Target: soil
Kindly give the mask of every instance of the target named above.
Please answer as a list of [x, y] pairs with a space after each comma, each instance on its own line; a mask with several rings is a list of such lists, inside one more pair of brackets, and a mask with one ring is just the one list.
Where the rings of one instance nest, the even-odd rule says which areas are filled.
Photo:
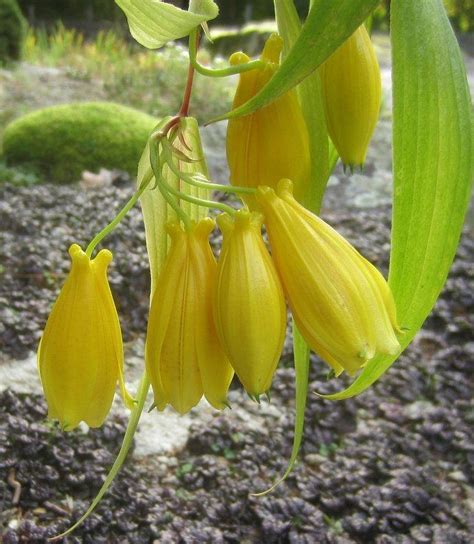
[[[472, 372], [473, 340], [472, 239], [466, 235], [462, 242], [445, 290], [419, 338], [376, 385], [357, 399], [334, 403], [309, 395], [304, 440], [300, 460], [290, 478], [271, 494], [259, 499], [248, 494], [266, 488], [284, 469], [290, 454], [293, 427], [294, 375], [288, 348], [275, 378], [270, 406], [277, 408], [265, 426], [252, 426], [252, 414], [263, 410], [242, 395], [234, 396], [238, 409], [215, 414], [206, 425], [196, 420], [182, 449], [167, 457], [131, 457], [96, 512], [67, 542], [158, 542], [162, 543], [243, 542], [290, 543], [401, 542], [469, 543], [472, 535], [472, 496], [474, 449], [472, 438]], [[78, 430], [64, 435], [45, 420], [46, 408], [42, 396], [5, 390], [0, 399], [0, 525], [5, 543], [40, 542], [64, 529], [82, 513], [101, 484], [119, 446], [126, 421], [114, 415], [101, 430]], [[48, 311], [69, 267], [66, 249], [74, 240], [83, 243], [108, 220], [132, 189], [112, 187], [90, 190], [50, 185], [22, 188], [2, 186], [2, 217], [2, 339], [4, 356], [19, 358], [34, 350]], [[136, 208], [106, 242], [115, 255], [110, 277], [127, 340], [144, 336], [148, 299], [148, 272], [140, 212]], [[337, 212], [325, 212], [326, 219], [351, 239], [364, 255], [386, 272], [389, 235], [389, 209], [384, 206], [358, 211], [340, 206]], [[345, 380], [327, 380], [327, 367], [314, 357], [309, 391], [329, 392], [341, 388]], [[13, 480], [22, 485], [17, 503]]]

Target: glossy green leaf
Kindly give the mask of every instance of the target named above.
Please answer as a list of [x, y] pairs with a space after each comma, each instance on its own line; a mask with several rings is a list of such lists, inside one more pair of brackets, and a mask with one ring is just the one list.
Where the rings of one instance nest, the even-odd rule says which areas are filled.
[[[400, 338], [403, 349], [409, 344], [431, 311], [445, 282], [457, 248], [470, 198], [474, 170], [472, 104], [461, 54], [441, 0], [424, 0], [418, 3], [411, 0], [391, 0], [391, 31], [393, 66], [393, 131], [394, 193], [391, 260], [389, 282], [394, 294], [400, 325], [408, 331]], [[369, 363], [360, 375], [348, 389], [326, 398], [341, 399], [359, 394], [377, 380], [394, 362], [394, 357], [379, 357]]]
[[171, 4], [158, 0], [115, 0], [117, 4], [124, 12], [127, 18], [132, 36], [143, 46], [152, 49], [160, 48], [167, 42], [187, 36], [197, 26], [217, 17], [219, 10], [215, 2], [211, 0], [191, 0], [189, 11], [183, 10]]
[[213, 120], [215, 121], [248, 114], [267, 104], [294, 87], [318, 68], [340, 44], [352, 34], [360, 24], [364, 21], [380, 0], [314, 0], [298, 38], [286, 57], [280, 68], [262, 90], [250, 100], [241, 106]]

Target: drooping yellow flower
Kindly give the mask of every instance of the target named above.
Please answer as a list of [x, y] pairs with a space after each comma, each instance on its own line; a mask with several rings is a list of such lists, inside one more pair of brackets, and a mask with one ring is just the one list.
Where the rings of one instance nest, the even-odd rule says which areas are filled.
[[321, 219], [304, 208], [293, 198], [291, 181], [282, 179], [276, 192], [268, 187], [258, 187], [257, 199], [265, 215], [265, 221], [274, 259], [292, 312], [299, 329], [312, 349], [334, 368], [337, 374], [345, 370], [352, 374], [377, 354], [396, 354], [400, 348], [395, 332], [398, 330], [394, 300], [388, 285], [378, 270], [365, 259], [339, 234]]
[[169, 403], [182, 415], [198, 403], [203, 394], [212, 406], [222, 410], [226, 405], [227, 391], [233, 375], [233, 371], [218, 341], [212, 314], [212, 292], [217, 265], [207, 238], [214, 227], [214, 221], [205, 217], [186, 232], [177, 222], [167, 226], [172, 243], [152, 298], [146, 341], [146, 367], [154, 392], [155, 404], [160, 411]]
[[[231, 184], [239, 186], [252, 187], [263, 185], [274, 187], [283, 176], [293, 180], [295, 185], [295, 195], [299, 200], [305, 195], [311, 170], [308, 134], [296, 93], [293, 89], [268, 105], [251, 114], [229, 120], [227, 134], [227, 157], [229, 165]], [[256, 95], [270, 79], [278, 67], [283, 40], [276, 34], [272, 34], [266, 43], [260, 58], [266, 63], [264, 68], [242, 73], [233, 103], [234, 109]], [[249, 57], [242, 53], [234, 53], [230, 58], [230, 63], [234, 65], [249, 62]], [[246, 197], [246, 201], [252, 208], [254, 204], [253, 197]]]
[[133, 401], [125, 389], [123, 375], [123, 347], [119, 320], [107, 278], [107, 268], [113, 258], [109, 250], [101, 250], [92, 261], [76, 243], [68, 249], [72, 262], [71, 270], [49, 316], [38, 350], [38, 366], [48, 406], [48, 417], [59, 420], [64, 430], [72, 430], [83, 420], [91, 427], [99, 427], [109, 412], [118, 379], [126, 405], [131, 408]]
[[232, 365], [244, 387], [251, 396], [258, 397], [269, 390], [273, 376], [281, 354], [286, 332], [286, 309], [283, 291], [274, 265], [262, 239], [261, 232], [263, 217], [260, 213], [240, 209], [233, 218], [226, 214], [218, 216], [218, 223], [223, 233], [223, 243], [218, 265], [214, 304], [214, 314], [217, 331], [222, 345]]
[[382, 92], [380, 71], [374, 48], [365, 26], [361, 25], [323, 64], [320, 70], [323, 88], [324, 103], [328, 132], [344, 164], [351, 167], [363, 165], [366, 155], [368, 146], [379, 116]]

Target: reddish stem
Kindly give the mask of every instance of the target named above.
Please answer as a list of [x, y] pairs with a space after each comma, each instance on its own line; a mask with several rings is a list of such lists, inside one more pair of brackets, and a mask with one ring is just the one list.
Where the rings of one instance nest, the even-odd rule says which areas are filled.
[[178, 115], [180, 117], [185, 117], [188, 115], [192, 90], [194, 75], [194, 69], [190, 62], [188, 69], [187, 80], [185, 89], [182, 103]]

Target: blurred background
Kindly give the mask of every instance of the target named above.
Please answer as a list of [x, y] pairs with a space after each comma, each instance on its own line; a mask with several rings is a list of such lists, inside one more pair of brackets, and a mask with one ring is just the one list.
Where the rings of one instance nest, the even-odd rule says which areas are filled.
[[[32, 0], [19, 0], [19, 4], [32, 25], [37, 21], [50, 23], [59, 19], [66, 21], [72, 21], [74, 25], [79, 21], [83, 24], [87, 21], [89, 25], [96, 24], [124, 23], [122, 13], [113, 0], [95, 0], [85, 3], [80, 0], [43, 0], [39, 2]], [[273, 4], [271, 0], [263, 0], [257, 3], [250, 0], [218, 0], [220, 10], [219, 21], [223, 24], [243, 24], [251, 20], [271, 19], [273, 15]], [[474, 0], [443, 0], [454, 27], [461, 32], [468, 32], [473, 29], [474, 19]], [[383, 0], [375, 12], [374, 21], [375, 26], [381, 28], [387, 28], [389, 23], [390, 0]], [[296, 0], [295, 4], [301, 15], [303, 16], [307, 7], [305, 0]], [[187, 1], [174, 1], [173, 4], [186, 9]]]

